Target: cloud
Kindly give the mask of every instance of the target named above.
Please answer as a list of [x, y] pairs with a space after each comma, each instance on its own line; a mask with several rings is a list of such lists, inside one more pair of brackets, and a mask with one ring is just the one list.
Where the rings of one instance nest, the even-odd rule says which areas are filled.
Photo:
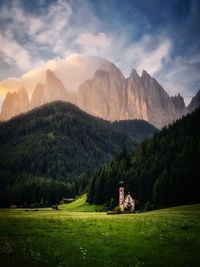
[[46, 64], [46, 68], [51, 68], [55, 73], [61, 80], [65, 85], [68, 90], [72, 91], [76, 91], [81, 83], [82, 83], [87, 79], [91, 79], [97, 69], [101, 66], [104, 61], [103, 59], [96, 57], [87, 57], [76, 53], [77, 54], [72, 54], [64, 59], [52, 60]]
[[[199, 81], [199, 64], [200, 60], [192, 54], [185, 56], [176, 51], [176, 46], [179, 40], [185, 44], [185, 36], [196, 29], [195, 33], [197, 33], [197, 27], [190, 28], [190, 25], [198, 25], [198, 8], [197, 1], [192, 1], [189, 10], [189, 17], [184, 18], [186, 28], [180, 23], [178, 30], [170, 30], [162, 24], [156, 27], [157, 19], [152, 27], [152, 23], [143, 11], [139, 12], [137, 7], [145, 4], [142, 2], [137, 5], [132, 5], [131, 14], [135, 13], [130, 24], [123, 23], [121, 13], [130, 9], [128, 4], [123, 4], [116, 13], [116, 9], [110, 14], [109, 6], [116, 6], [115, 1], [109, 1], [108, 6], [100, 5], [105, 8], [96, 12], [92, 1], [84, 0], [84, 5], [81, 0], [65, 0], [49, 1], [47, 6], [46, 1], [35, 1], [35, 9], [31, 10], [26, 9], [23, 5], [23, 1], [16, 0], [14, 1], [5, 1], [6, 4], [1, 6], [0, 19], [1, 23], [0, 27], [1, 31], [0, 36], [0, 78], [5, 74], [5, 63], [9, 71], [6, 78], [10, 77], [11, 70], [13, 70], [13, 76], [21, 74], [22, 85], [27, 86], [30, 94], [33, 89], [37, 81], [44, 82], [46, 68], [53, 69], [58, 76], [66, 85], [69, 90], [75, 90], [82, 81], [86, 78], [90, 78], [99, 65], [101, 61], [98, 57], [106, 58], [116, 64], [123, 72], [126, 77], [134, 67], [140, 73], [144, 69], [157, 78], [160, 83], [165, 86], [171, 95], [179, 91], [185, 95], [189, 94], [192, 87], [197, 88]], [[105, 20], [99, 16], [102, 11], [108, 15]], [[155, 8], [158, 8], [151, 18], [155, 19], [155, 14], [158, 14], [160, 5]], [[164, 8], [164, 14], [168, 15], [170, 9]], [[0, 95], [7, 90], [0, 87]], [[200, 49], [197, 41], [196, 43], [196, 52]], [[161, 11], [156, 19], [164, 16]], [[192, 48], [191, 51], [194, 51], [194, 44], [191, 44]], [[146, 5], [150, 8], [152, 6], [150, 3]], [[189, 77], [186, 73], [190, 73]]]
[[[109, 60], [113, 62], [122, 70], [123, 74], [127, 77], [130, 73], [133, 68], [136, 69], [139, 74], [141, 74], [142, 70], [146, 70], [150, 74], [154, 76], [162, 70], [163, 70], [170, 59], [172, 50], [173, 48], [173, 44], [171, 40], [165, 36], [164, 37], [158, 36], [160, 35], [154, 36], [147, 34], [143, 35], [140, 40], [130, 40], [126, 33], [121, 33], [120, 38], [114, 34], [109, 36], [109, 46], [94, 52], [99, 56], [102, 56]], [[91, 48], [86, 47], [83, 53], [87, 54], [91, 53]]]
[[135, 58], [135, 67], [138, 71], [140, 74], [144, 69], [146, 70], [152, 75], [156, 74], [157, 72], [161, 70], [166, 61], [169, 57], [171, 50], [171, 41], [168, 39], [161, 40], [159, 41], [157, 46], [151, 50], [150, 49], [150, 52], [148, 48], [152, 40], [150, 39], [153, 39], [149, 37], [148, 39], [144, 38], [144, 42], [143, 40], [141, 45], [141, 43], [137, 43], [132, 46], [131, 49], [135, 54], [136, 51]]
[[7, 79], [1, 82], [0, 83], [0, 98], [3, 99], [4, 99], [4, 98], [8, 91], [9, 92], [14, 92], [18, 90], [22, 85], [21, 81], [19, 80], [21, 79], [11, 78], [9, 79]]
[[166, 63], [169, 59], [171, 51], [172, 45], [171, 41], [167, 38], [159, 39], [159, 37], [156, 38], [152, 36], [148, 35], [144, 35], [141, 40], [138, 41], [127, 47], [127, 49], [124, 49], [122, 63], [122, 65], [127, 66], [127, 70], [124, 71], [128, 74], [130, 74], [126, 72], [130, 71], [130, 69], [134, 68], [139, 72], [137, 73], [141, 74], [142, 70], [146, 70], [149, 74], [154, 75], [161, 70]]
[[12, 36], [8, 33], [3, 33], [5, 34], [0, 33], [0, 41], [1, 45], [0, 48], [0, 52], [3, 56], [5, 62], [10, 65], [15, 64], [21, 69], [23, 70], [27, 70], [27, 68], [31, 67], [31, 57], [29, 53], [29, 52], [16, 42]]
[[185, 56], [186, 57], [181, 57], [179, 56], [172, 60], [172, 58], [169, 65], [165, 72], [160, 72], [157, 79], [161, 80], [163, 85], [166, 89], [170, 95], [181, 93], [185, 100], [186, 104], [190, 104], [189, 103], [191, 99], [196, 93], [200, 88], [200, 81], [199, 77], [200, 73], [200, 56], [191, 57]]
[[38, 82], [45, 84], [46, 70], [51, 69], [62, 82], [69, 91], [75, 91], [79, 88], [77, 87], [86, 80], [92, 78], [96, 70], [103, 64], [104, 60], [97, 57], [85, 57], [78, 54], [72, 54], [64, 59], [58, 58], [50, 60], [41, 68], [34, 69], [29, 71], [24, 74], [18, 79], [14, 78], [5, 80], [0, 82], [0, 96], [3, 100], [7, 92], [12, 92], [17, 91], [21, 87], [25, 87], [28, 92], [30, 98], [33, 91]]
[[9, 4], [3, 6], [0, 14], [1, 26], [5, 33], [0, 35], [0, 40], [1, 44], [0, 48], [0, 52], [3, 56], [2, 59], [12, 67], [13, 64], [18, 66], [22, 71], [27, 70], [33, 67], [42, 65], [50, 55], [57, 53], [64, 55], [63, 51], [66, 49], [66, 42], [70, 32], [67, 28], [69, 25], [69, 19], [71, 16], [71, 7], [69, 3], [65, 1], [59, 0], [52, 4], [45, 10], [40, 13], [31, 13], [24, 10], [20, 2], [21, 1], [13, 1]]
[[93, 46], [103, 48], [108, 47], [110, 44], [110, 42], [108, 38], [105, 33], [98, 33], [97, 35], [89, 33], [82, 33], [77, 39], [77, 43], [78, 43], [84, 46]]
[[[141, 39], [132, 40], [130, 37], [130, 28], [119, 23], [115, 29], [106, 28], [104, 24], [95, 14], [89, 1], [84, 1], [84, 6], [79, 0], [71, 1], [58, 0], [49, 5], [45, 8], [40, 8], [40, 12], [29, 12], [25, 10], [19, 1], [13, 1], [11, 6], [5, 6], [0, 14], [0, 18], [4, 22], [12, 36], [11, 43], [18, 48], [22, 56], [18, 57], [17, 52], [14, 58], [14, 62], [22, 71], [37, 67], [44, 66], [49, 59], [58, 57], [65, 58], [71, 54], [78, 53], [87, 56], [96, 56], [105, 58], [113, 62], [122, 69], [126, 76], [134, 66], [140, 73], [142, 69], [146, 69], [150, 74], [154, 74], [161, 69], [170, 52], [171, 44], [169, 39], [159, 40], [157, 36], [152, 36], [144, 34]], [[4, 60], [12, 65], [11, 61], [13, 53], [4, 54]], [[151, 46], [157, 41], [157, 45]], [[132, 25], [131, 29], [135, 29]]]

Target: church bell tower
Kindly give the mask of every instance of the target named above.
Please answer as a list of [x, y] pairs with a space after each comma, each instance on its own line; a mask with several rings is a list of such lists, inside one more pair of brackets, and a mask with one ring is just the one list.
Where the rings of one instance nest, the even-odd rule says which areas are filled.
[[120, 181], [119, 186], [119, 207], [122, 212], [124, 211], [124, 182], [122, 181]]

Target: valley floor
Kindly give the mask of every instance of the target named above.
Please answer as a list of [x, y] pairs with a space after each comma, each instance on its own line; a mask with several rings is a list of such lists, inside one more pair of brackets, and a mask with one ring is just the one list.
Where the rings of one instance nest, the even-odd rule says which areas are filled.
[[200, 246], [200, 205], [185, 206], [143, 213], [123, 215], [108, 215], [98, 212], [75, 212], [64, 210], [57, 211], [49, 209], [41, 209], [37, 211], [13, 210], [0, 209], [0, 266], [39, 266], [43, 267], [48, 266], [68, 267], [73, 266], [77, 267], [92, 266], [130, 266], [167, 267], [171, 266], [176, 267], [195, 267], [199, 266], [200, 258], [199, 250]]

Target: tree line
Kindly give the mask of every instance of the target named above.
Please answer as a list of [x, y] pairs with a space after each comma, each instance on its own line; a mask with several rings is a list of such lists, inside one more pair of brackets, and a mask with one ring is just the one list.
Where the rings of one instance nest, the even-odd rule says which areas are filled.
[[117, 158], [103, 165], [95, 172], [91, 176], [88, 188], [88, 202], [92, 204], [100, 204], [105, 203], [107, 207], [111, 208], [118, 204], [118, 185], [120, 180], [124, 180], [126, 190], [130, 192], [137, 201], [137, 205], [141, 208], [149, 209], [165, 207], [183, 204], [195, 203], [200, 202], [200, 196], [199, 192], [200, 184], [200, 167], [199, 163], [200, 155], [200, 109], [199, 109], [177, 121], [173, 124], [163, 128], [161, 132], [154, 134], [153, 138], [142, 142], [134, 152], [128, 153], [125, 149], [119, 154]]

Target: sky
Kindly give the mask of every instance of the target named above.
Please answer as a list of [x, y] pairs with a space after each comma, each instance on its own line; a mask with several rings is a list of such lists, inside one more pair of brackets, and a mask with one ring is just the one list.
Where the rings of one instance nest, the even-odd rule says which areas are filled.
[[101, 57], [111, 61], [117, 65], [127, 78], [133, 68], [140, 74], [144, 69], [159, 81], [170, 95], [181, 93], [187, 103], [200, 88], [200, 0], [73, 0], [37, 0], [33, 1], [23, 0], [0, 0], [0, 81], [13, 77], [19, 78], [28, 71], [48, 66], [47, 62], [58, 62], [76, 55]]

